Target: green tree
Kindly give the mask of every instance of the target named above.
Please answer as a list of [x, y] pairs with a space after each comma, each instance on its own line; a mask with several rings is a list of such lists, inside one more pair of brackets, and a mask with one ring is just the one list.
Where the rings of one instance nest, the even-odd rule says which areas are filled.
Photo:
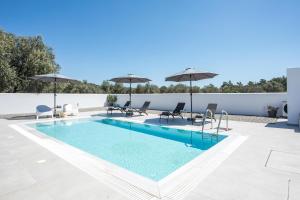
[[[200, 93], [201, 91], [200, 87], [198, 86], [193, 86], [192, 88], [192, 92], [195, 93]], [[188, 89], [189, 91], [189, 88]]]
[[188, 92], [188, 88], [183, 84], [176, 84], [174, 87], [174, 88], [173, 92], [176, 93], [184, 93]]
[[157, 85], [151, 84], [149, 88], [148, 94], [149, 93], [159, 93], [160, 91], [160, 89]]
[[162, 86], [159, 88], [159, 92], [162, 93], [167, 93], [168, 92], [168, 88], [166, 86]]
[[220, 88], [221, 92], [224, 93], [233, 93], [235, 92], [233, 83], [230, 81], [226, 82], [223, 82], [223, 83]]
[[55, 57], [53, 53], [51, 48], [47, 47], [43, 42], [41, 36], [35, 37], [18, 37], [16, 40], [16, 45], [13, 58], [11, 62], [11, 66], [15, 69], [18, 77], [18, 81], [17, 85], [14, 89], [14, 92], [29, 92], [33, 90], [32, 88], [36, 88], [35, 84], [40, 84], [30, 80], [28, 78], [37, 74], [41, 74], [52, 73], [58, 72], [59, 66], [55, 62]]
[[0, 92], [12, 92], [15, 86], [16, 86], [16, 82], [17, 78], [15, 71], [6, 64], [8, 63], [2, 62], [0, 59], [0, 78], [1, 76], [0, 83]]
[[112, 88], [112, 93], [116, 94], [120, 94], [124, 93], [125, 89], [126, 90], [123, 86], [123, 84], [119, 83], [115, 83]]
[[144, 87], [140, 84], [138, 84], [135, 90], [135, 94], [136, 93], [140, 94], [145, 93], [145, 87]]
[[33, 37], [19, 37], [9, 33], [0, 30], [0, 54], [1, 74], [3, 77], [0, 84], [1, 91], [18, 92], [30, 92], [38, 90], [42, 90], [45, 85], [47, 84], [30, 80], [29, 77], [39, 74], [51, 73], [58, 72], [60, 67], [56, 64], [54, 55], [51, 48], [47, 47], [43, 42], [41, 36]]
[[219, 91], [219, 89], [212, 84], [208, 84], [210, 85], [204, 86], [201, 90], [201, 92], [206, 93], [218, 93]]
[[168, 86], [167, 93], [174, 93], [174, 85], [172, 84]]
[[103, 81], [101, 85], [101, 89], [106, 93], [111, 93], [112, 87], [112, 86], [109, 81]]
[[0, 78], [1, 76], [0, 83], [0, 92], [12, 92], [14, 87], [16, 86], [17, 76], [17, 75], [14, 69], [10, 66], [11, 60], [13, 56], [13, 51], [15, 44], [14, 36], [11, 34], [6, 33], [0, 30]]

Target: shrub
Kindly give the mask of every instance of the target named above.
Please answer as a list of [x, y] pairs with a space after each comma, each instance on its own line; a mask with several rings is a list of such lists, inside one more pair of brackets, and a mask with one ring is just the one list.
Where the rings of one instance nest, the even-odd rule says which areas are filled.
[[108, 106], [113, 106], [117, 101], [117, 97], [118, 96], [109, 94], [108, 96], [107, 94], [107, 102]]

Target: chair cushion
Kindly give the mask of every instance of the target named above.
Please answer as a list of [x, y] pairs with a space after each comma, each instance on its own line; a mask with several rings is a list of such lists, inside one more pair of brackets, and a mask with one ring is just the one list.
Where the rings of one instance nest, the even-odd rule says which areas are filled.
[[45, 105], [38, 105], [36, 108], [36, 112], [42, 112], [40, 113], [44, 112], [48, 112], [53, 110], [49, 107]]
[[198, 114], [194, 117], [197, 118], [203, 118], [205, 116], [202, 114]]
[[107, 110], [110, 111], [115, 110], [119, 110], [119, 108], [115, 107], [108, 107]]
[[168, 111], [165, 111], [163, 112], [159, 115], [164, 115], [168, 116], [172, 114]]

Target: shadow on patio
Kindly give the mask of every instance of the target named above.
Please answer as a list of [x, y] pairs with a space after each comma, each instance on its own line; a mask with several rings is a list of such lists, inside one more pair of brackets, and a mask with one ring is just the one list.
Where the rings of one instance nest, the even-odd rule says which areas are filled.
[[295, 125], [291, 125], [287, 124], [287, 121], [280, 121], [282, 122], [272, 123], [268, 123], [265, 127], [273, 128], [277, 128], [286, 129], [294, 130], [295, 133], [300, 133], [300, 131], [299, 127]]
[[8, 120], [31, 120], [36, 119], [36, 115], [32, 114], [27, 114], [23, 115], [11, 115], [1, 116], [0, 118], [2, 118]]

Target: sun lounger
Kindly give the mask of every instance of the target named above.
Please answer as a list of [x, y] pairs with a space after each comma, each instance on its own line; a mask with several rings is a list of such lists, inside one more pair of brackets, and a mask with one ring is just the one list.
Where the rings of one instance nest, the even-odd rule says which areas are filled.
[[[207, 106], [205, 114], [197, 114], [195, 117], [195, 119], [199, 118], [201, 119], [205, 117], [210, 119], [214, 119], [216, 122], [215, 115], [217, 108], [217, 104], [211, 103], [209, 104], [207, 105], [209, 106]], [[205, 116], [206, 114], [207, 112], [207, 116]]]
[[160, 114], [160, 121], [162, 117], [163, 116], [167, 116], [167, 123], [168, 121], [170, 116], [172, 116], [174, 118], [176, 116], [178, 116], [182, 118], [183, 120], [182, 112], [185, 106], [185, 103], [181, 102], [180, 103], [179, 102], [173, 112], [167, 111], [165, 111]]
[[39, 117], [44, 116], [51, 116], [53, 119], [53, 110], [49, 107], [45, 105], [38, 105], [36, 108], [36, 119], [39, 119]]
[[149, 101], [145, 101], [142, 107], [138, 109], [134, 109], [134, 112], [138, 112], [141, 116], [143, 112], [145, 114], [148, 115], [147, 111], [149, 108], [151, 102]]
[[121, 111], [122, 113], [127, 111], [125, 110], [130, 106], [131, 102], [130, 101], [126, 101], [126, 102], [123, 107], [117, 106], [112, 106], [107, 108], [107, 115], [110, 111], [111, 115], [113, 111]]

